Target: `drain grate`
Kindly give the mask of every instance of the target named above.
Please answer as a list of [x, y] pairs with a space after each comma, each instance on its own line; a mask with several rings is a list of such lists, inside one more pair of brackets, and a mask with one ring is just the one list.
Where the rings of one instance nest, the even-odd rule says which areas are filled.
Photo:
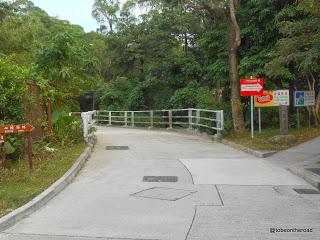
[[106, 146], [106, 150], [129, 150], [129, 146]]
[[178, 177], [176, 176], [144, 176], [143, 178], [143, 182], [176, 182], [178, 181]]
[[320, 175], [320, 168], [308, 168], [307, 170], [312, 172], [318, 175]]
[[295, 191], [299, 194], [320, 194], [320, 191], [318, 191], [314, 189], [292, 189]]

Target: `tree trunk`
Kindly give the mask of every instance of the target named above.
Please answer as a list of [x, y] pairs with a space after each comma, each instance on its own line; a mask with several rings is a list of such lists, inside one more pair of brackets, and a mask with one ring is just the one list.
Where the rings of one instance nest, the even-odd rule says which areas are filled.
[[228, 21], [228, 27], [229, 49], [229, 73], [231, 88], [231, 99], [232, 109], [233, 125], [235, 133], [240, 134], [244, 132], [245, 130], [244, 118], [241, 106], [240, 91], [240, 82], [238, 68], [238, 49], [241, 43], [240, 30], [236, 19], [235, 0], [229, 0], [228, 5], [227, 15]]
[[[307, 107], [307, 109], [309, 113], [311, 121], [317, 128], [318, 126], [318, 118], [317, 105], [315, 104], [316, 105]], [[308, 86], [310, 91], [315, 91], [315, 85], [316, 81], [313, 75], [311, 73], [310, 78], [311, 76], [311, 81], [308, 75], [306, 75], [307, 83], [308, 81]], [[317, 98], [316, 99], [317, 101]]]

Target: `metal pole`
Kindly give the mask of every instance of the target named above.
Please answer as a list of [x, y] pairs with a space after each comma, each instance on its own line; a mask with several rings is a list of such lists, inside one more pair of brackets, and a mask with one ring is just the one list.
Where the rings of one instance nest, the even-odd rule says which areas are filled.
[[300, 118], [299, 107], [297, 107], [297, 129], [300, 129]]
[[250, 97], [251, 101], [251, 138], [254, 138], [254, 122], [252, 121], [254, 121], [253, 106], [253, 96]]
[[259, 133], [261, 133], [261, 108], [258, 108], [258, 112], [259, 122]]

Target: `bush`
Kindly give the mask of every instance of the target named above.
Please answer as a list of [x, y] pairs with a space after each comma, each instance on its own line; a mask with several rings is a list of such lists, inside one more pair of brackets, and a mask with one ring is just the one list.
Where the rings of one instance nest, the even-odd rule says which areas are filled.
[[82, 127], [82, 123], [81, 119], [75, 116], [68, 116], [67, 112], [62, 109], [56, 109], [53, 111], [52, 118], [53, 127], [54, 135], [54, 140], [59, 143], [63, 145], [73, 143], [79, 143], [83, 141]]
[[1, 91], [0, 96], [0, 124], [11, 123], [21, 123], [24, 119], [24, 109], [23, 100], [27, 87], [28, 71], [9, 61], [4, 58], [0, 58], [0, 87]]

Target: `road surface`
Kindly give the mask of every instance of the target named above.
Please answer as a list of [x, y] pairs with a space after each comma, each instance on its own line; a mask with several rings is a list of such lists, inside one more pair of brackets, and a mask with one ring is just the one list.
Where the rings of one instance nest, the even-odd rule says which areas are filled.
[[[98, 143], [90, 159], [80, 173], [70, 185], [41, 209], [0, 234], [0, 240], [24, 239], [29, 240], [47, 239], [54, 240], [69, 240], [73, 239], [88, 240], [102, 239], [123, 240], [216, 240], [235, 239], [239, 240], [274, 239], [320, 239], [320, 194], [299, 194], [292, 189], [313, 189], [310, 185], [273, 161], [255, 158], [242, 152], [198, 136], [172, 132], [121, 128], [99, 128], [97, 132]], [[279, 231], [289, 229], [296, 232], [272, 233], [273, 229]], [[123, 146], [123, 149], [107, 150], [109, 146]], [[313, 232], [297, 232], [301, 229], [306, 229]], [[158, 176], [163, 176], [162, 182], [153, 182], [159, 180]]]

